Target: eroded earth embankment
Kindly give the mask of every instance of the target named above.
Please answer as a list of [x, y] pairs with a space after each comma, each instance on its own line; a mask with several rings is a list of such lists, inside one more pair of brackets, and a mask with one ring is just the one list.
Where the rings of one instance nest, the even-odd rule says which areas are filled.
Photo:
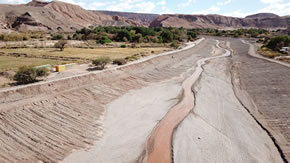
[[239, 95], [242, 101], [249, 111], [269, 133], [278, 148], [280, 148], [280, 154], [284, 161], [285, 162], [289, 162], [290, 158], [290, 107], [290, 70], [289, 65], [287, 66], [272, 62], [268, 60], [255, 57], [257, 55], [253, 49], [249, 50], [250, 46], [237, 39], [226, 39], [230, 42], [230, 46], [234, 51], [233, 59], [234, 63], [232, 71], [236, 78], [235, 84]]
[[83, 148], [87, 148], [103, 137], [104, 133], [103, 117], [106, 105], [118, 97], [133, 89], [139, 89], [148, 85], [177, 77], [191, 68], [195, 66], [197, 60], [201, 58], [209, 56], [214, 47], [215, 41], [208, 39], [200, 43], [196, 47], [173, 54], [159, 57], [140, 63], [121, 68], [117, 70], [112, 70], [99, 73], [90, 73], [88, 74], [55, 81], [41, 83], [15, 89], [11, 89], [0, 92], [0, 162], [36, 162], [40, 160], [46, 162], [54, 162], [62, 160], [74, 150]]

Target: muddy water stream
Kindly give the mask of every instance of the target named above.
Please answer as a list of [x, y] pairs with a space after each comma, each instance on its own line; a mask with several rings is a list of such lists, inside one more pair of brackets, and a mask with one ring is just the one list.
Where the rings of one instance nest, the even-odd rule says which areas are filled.
[[[197, 81], [203, 71], [202, 67], [206, 61], [217, 58], [230, 56], [231, 52], [225, 49], [227, 51], [223, 55], [205, 58], [202, 59], [197, 62], [197, 66], [193, 74], [182, 83], [183, 91], [184, 89], [183, 99], [168, 112], [164, 118], [160, 121], [152, 132], [148, 139], [146, 143], [146, 155], [145, 159], [147, 159], [146, 162], [151, 163], [172, 163], [172, 136], [175, 129], [178, 125], [189, 113], [193, 109], [194, 105], [194, 97], [193, 93], [191, 89], [192, 85]], [[216, 47], [221, 48], [219, 45], [219, 41], [217, 41]]]

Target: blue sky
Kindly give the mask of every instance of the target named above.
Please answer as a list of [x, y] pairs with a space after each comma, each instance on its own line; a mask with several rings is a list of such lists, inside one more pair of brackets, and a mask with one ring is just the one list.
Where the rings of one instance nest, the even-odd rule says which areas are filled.
[[[175, 13], [186, 14], [218, 14], [230, 16], [241, 17], [251, 14], [263, 12], [269, 12], [277, 14], [281, 16], [290, 15], [290, 0], [112, 0], [108, 1], [102, 0], [59, 0], [62, 1], [79, 5], [84, 8], [94, 10], [102, 10], [125, 11], [130, 12], [153, 13], [164, 14], [166, 13], [171, 14]], [[28, 2], [30, 0], [0, 0], [0, 3], [11, 3], [15, 4], [24, 3]]]

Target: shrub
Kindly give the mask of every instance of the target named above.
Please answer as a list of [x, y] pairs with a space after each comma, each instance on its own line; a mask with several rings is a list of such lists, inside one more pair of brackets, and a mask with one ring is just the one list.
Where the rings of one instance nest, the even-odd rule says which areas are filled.
[[113, 41], [111, 40], [106, 36], [103, 36], [98, 42], [98, 43], [103, 44], [111, 43]]
[[133, 37], [133, 41], [139, 43], [141, 43], [143, 40], [142, 34], [139, 33], [137, 34]]
[[124, 44], [119, 47], [123, 48], [126, 48], [126, 45]]
[[18, 84], [23, 84], [32, 83], [36, 81], [37, 75], [35, 68], [29, 67], [21, 67], [17, 72], [14, 77], [14, 80], [16, 80]]
[[65, 37], [61, 34], [57, 34], [52, 36], [52, 40], [63, 40], [64, 38]]
[[36, 71], [37, 77], [44, 77], [49, 75], [49, 70], [48, 69], [43, 67], [44, 68], [37, 68]]
[[122, 30], [117, 33], [117, 37], [119, 41], [125, 41], [126, 38], [127, 41], [131, 41], [132, 39], [132, 35], [128, 30], [124, 29], [125, 30]]
[[175, 40], [170, 44], [171, 47], [178, 48], [179, 46], [179, 42]]
[[103, 70], [105, 67], [111, 60], [109, 57], [101, 57], [99, 58], [92, 61], [92, 62], [97, 68], [98, 69]]
[[281, 47], [282, 48], [283, 46], [287, 46], [286, 47], [290, 45], [290, 36], [278, 36], [273, 38], [272, 38], [266, 46], [267, 47], [273, 50], [279, 51]]
[[137, 48], [137, 47], [136, 43], [132, 43], [134, 44], [131, 44], [131, 48]]
[[122, 65], [126, 64], [126, 60], [122, 58], [117, 58], [119, 59], [114, 59], [113, 62], [113, 64]]
[[127, 61], [134, 61], [140, 59], [136, 56], [129, 56], [124, 59]]
[[12, 33], [10, 34], [1, 34], [0, 36], [0, 40], [5, 41], [24, 41], [30, 39], [26, 34], [20, 33]]
[[65, 46], [67, 43], [67, 41], [65, 40], [60, 40], [56, 43], [55, 43], [54, 47], [57, 48], [61, 49], [59, 50], [62, 51], [63, 51], [65, 47]]
[[44, 77], [49, 75], [49, 71], [45, 68], [36, 68], [24, 66], [25, 67], [20, 67], [19, 69], [14, 76], [14, 80], [16, 80], [18, 84], [26, 84], [36, 82], [38, 77]]
[[164, 31], [159, 35], [162, 37], [163, 42], [169, 43], [170, 42], [173, 40], [173, 34], [168, 30]]

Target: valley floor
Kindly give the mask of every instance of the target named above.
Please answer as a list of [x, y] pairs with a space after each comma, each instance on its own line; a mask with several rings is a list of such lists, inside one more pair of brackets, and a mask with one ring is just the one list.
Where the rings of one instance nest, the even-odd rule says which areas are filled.
[[[149, 159], [157, 150], [156, 145], [164, 145], [154, 132], [167, 125], [165, 117], [185, 99], [189, 102], [194, 102], [193, 106], [185, 105], [179, 109], [188, 109], [190, 113], [185, 115], [177, 126], [167, 126], [172, 129], [172, 147], [170, 138], [165, 146], [163, 155], [158, 155], [161, 162], [178, 162], [182, 163], [193, 162], [284, 162], [287, 158], [287, 135], [288, 131], [286, 118], [288, 114], [287, 98], [290, 94], [290, 90], [286, 89], [289, 80], [273, 81], [271, 77], [280, 79], [284, 72], [283, 78], [288, 78], [289, 68], [278, 64], [248, 56], [249, 46], [237, 39], [206, 38], [195, 46], [173, 53], [156, 57], [137, 63], [96, 73], [94, 72], [58, 80], [49, 81], [16, 88], [9, 89], [0, 92], [0, 162], [58, 162], [104, 162], [108, 163], [121, 162], [131, 163], [138, 162], [155, 162]], [[233, 52], [231, 57], [214, 58], [204, 63], [198, 80], [192, 83], [192, 89], [184, 89], [183, 83], [193, 74], [199, 71], [197, 64], [200, 60], [210, 57], [222, 56], [226, 50], [217, 47], [215, 39], [220, 39], [222, 47], [232, 48]], [[253, 78], [259, 74], [266, 84], [258, 85], [259, 79]], [[273, 121], [287, 125], [283, 127], [271, 126]], [[266, 114], [274, 108], [278, 111], [273, 114]], [[193, 97], [188, 98], [187, 92], [193, 91]], [[268, 76], [262, 73], [262, 69], [267, 69]], [[273, 90], [266, 87], [270, 85], [277, 91], [267, 92]], [[278, 71], [271, 70], [271, 66], [278, 68]], [[263, 119], [261, 114], [269, 115]], [[269, 132], [276, 138], [270, 138]], [[285, 88], [279, 92], [283, 85]], [[270, 118], [275, 115], [276, 119]], [[267, 95], [272, 96], [270, 100]], [[179, 114], [177, 109], [176, 116]]]

